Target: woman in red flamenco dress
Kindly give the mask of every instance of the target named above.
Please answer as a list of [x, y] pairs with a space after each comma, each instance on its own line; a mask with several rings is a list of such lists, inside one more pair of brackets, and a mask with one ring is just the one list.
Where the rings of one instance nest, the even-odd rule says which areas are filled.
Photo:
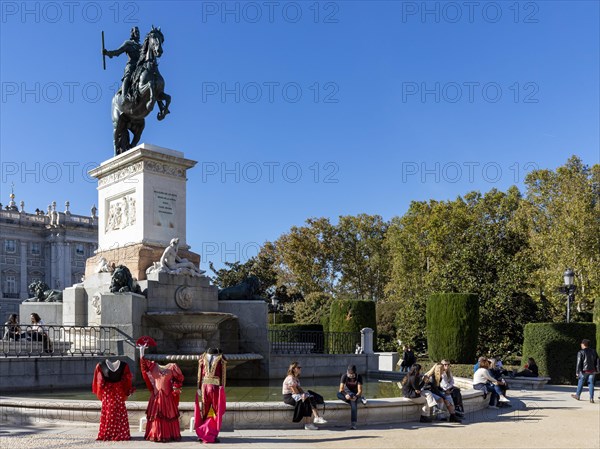
[[132, 384], [132, 376], [127, 363], [117, 360], [113, 363], [107, 359], [97, 364], [94, 374], [92, 385], [92, 391], [102, 401], [99, 432], [96, 440], [122, 441], [131, 439], [130, 430], [125, 401], [135, 390]]
[[179, 441], [181, 437], [178, 406], [180, 393], [184, 378], [182, 372], [176, 364], [172, 363], [162, 366], [154, 362], [144, 359], [144, 351], [146, 346], [140, 346], [140, 359], [143, 378], [151, 394], [146, 411], [147, 421], [145, 436], [146, 440], [158, 442]]

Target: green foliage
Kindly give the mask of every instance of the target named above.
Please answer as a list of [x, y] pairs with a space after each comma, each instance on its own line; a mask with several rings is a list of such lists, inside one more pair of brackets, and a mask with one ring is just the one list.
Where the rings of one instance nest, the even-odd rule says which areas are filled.
[[268, 313], [268, 322], [270, 325], [275, 324], [289, 324], [294, 323], [294, 316], [293, 314], [281, 313]]
[[594, 306], [594, 315], [593, 320], [596, 325], [596, 347], [597, 351], [600, 351], [600, 299], [596, 298]]
[[[376, 318], [375, 303], [372, 301], [334, 300], [331, 304], [329, 320], [329, 332], [360, 332], [360, 330], [367, 327], [374, 330], [374, 342], [377, 342], [377, 333]], [[341, 350], [342, 353], [354, 353], [353, 342], [348, 342], [346, 347]]]
[[313, 292], [305, 296], [304, 301], [298, 301], [295, 306], [294, 313], [294, 321], [298, 323], [313, 324], [320, 324], [323, 316], [329, 314], [330, 306], [333, 299], [333, 295], [327, 293]]
[[580, 348], [581, 339], [587, 338], [594, 341], [596, 337], [596, 326], [592, 323], [533, 323], [525, 326], [525, 331], [523, 347], [523, 361], [532, 356], [538, 365], [541, 376], [549, 376], [553, 384], [576, 384], [575, 371], [576, 355]]
[[479, 309], [477, 296], [473, 294], [466, 294], [446, 293], [432, 295], [428, 301], [426, 310], [427, 330], [427, 339], [430, 358], [435, 361], [446, 359], [452, 362], [465, 363], [471, 362], [476, 356], [479, 327]]
[[269, 330], [292, 331], [318, 331], [323, 332], [323, 327], [319, 324], [308, 324], [288, 323], [283, 324], [271, 324], [268, 326]]
[[338, 225], [336, 226], [337, 252], [337, 262], [340, 272], [340, 279], [336, 287], [337, 293], [349, 293], [353, 299], [360, 299], [378, 301], [384, 298], [385, 286], [389, 280], [390, 266], [390, 261], [388, 249], [384, 244], [386, 232], [389, 225], [378, 215], [360, 214], [356, 216], [340, 216]]
[[399, 304], [396, 302], [376, 302], [376, 318], [378, 339], [377, 340], [377, 351], [398, 351], [398, 346], [396, 336], [397, 331], [396, 326], [396, 316]]
[[534, 291], [543, 291], [553, 308], [553, 321], [564, 322], [566, 313], [565, 296], [556, 289], [562, 284], [562, 275], [566, 268], [574, 269], [577, 292], [573, 309], [591, 311], [594, 299], [600, 297], [600, 205], [600, 165], [586, 166], [577, 156], [572, 156], [565, 164], [554, 171], [550, 170], [536, 170], [528, 174], [525, 180], [527, 187], [526, 201], [521, 206], [520, 217], [527, 230], [531, 256], [534, 266], [529, 278]]
[[331, 302], [329, 329], [330, 332], [359, 332], [362, 328], [369, 327], [375, 331], [377, 330], [376, 317], [376, 312], [375, 303], [372, 301], [335, 300]]

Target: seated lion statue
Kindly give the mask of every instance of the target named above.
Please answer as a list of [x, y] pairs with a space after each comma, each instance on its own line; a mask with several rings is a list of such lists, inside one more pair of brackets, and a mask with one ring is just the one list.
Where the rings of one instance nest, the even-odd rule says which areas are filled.
[[260, 281], [257, 276], [252, 275], [247, 277], [239, 284], [219, 290], [218, 299], [221, 300], [233, 300], [264, 299], [258, 294], [260, 290]]
[[48, 285], [44, 282], [39, 280], [33, 282], [28, 286], [28, 290], [34, 295], [33, 297], [25, 300], [24, 302], [62, 302], [62, 291], [53, 289], [50, 289]]
[[120, 265], [115, 268], [111, 279], [110, 292], [113, 293], [124, 293], [129, 292], [133, 293], [142, 294], [141, 289], [137, 283], [133, 278], [130, 271], [125, 265]]

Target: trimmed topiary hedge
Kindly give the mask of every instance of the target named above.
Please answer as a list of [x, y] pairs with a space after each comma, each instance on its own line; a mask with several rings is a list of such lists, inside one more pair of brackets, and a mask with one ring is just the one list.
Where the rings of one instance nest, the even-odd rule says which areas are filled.
[[280, 313], [274, 314], [276, 313], [268, 313], [268, 323], [269, 325], [273, 324], [277, 324], [294, 323], [294, 315], [292, 314]]
[[435, 361], [446, 359], [454, 363], [472, 363], [476, 356], [479, 328], [479, 307], [477, 295], [473, 294], [449, 293], [433, 294], [427, 302], [426, 311], [428, 352], [431, 359]]
[[323, 326], [320, 324], [309, 324], [287, 323], [283, 323], [279, 324], [271, 324], [268, 326], [269, 330], [277, 330], [298, 331], [318, 331], [323, 332]]
[[[377, 338], [376, 311], [375, 302], [371, 301], [357, 300], [334, 300], [331, 304], [329, 318], [329, 332], [359, 332], [364, 328], [370, 328], [374, 330], [373, 340], [375, 345]], [[341, 349], [342, 353], [353, 353], [355, 349], [353, 343], [349, 341], [346, 348]]]
[[585, 338], [596, 341], [596, 325], [592, 323], [531, 323], [524, 326], [523, 361], [530, 357], [534, 358], [539, 368], [540, 376], [549, 376], [552, 384], [576, 384], [575, 372], [576, 366], [576, 355], [580, 348], [581, 341]]
[[596, 298], [594, 305], [594, 314], [593, 321], [596, 325], [596, 345], [595, 349], [600, 352], [600, 299]]

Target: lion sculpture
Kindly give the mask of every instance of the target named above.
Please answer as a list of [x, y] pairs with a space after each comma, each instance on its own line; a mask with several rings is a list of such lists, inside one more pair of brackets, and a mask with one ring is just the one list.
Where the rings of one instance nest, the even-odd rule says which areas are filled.
[[130, 271], [125, 265], [120, 265], [115, 268], [111, 279], [110, 292], [113, 293], [125, 293], [129, 292], [133, 293], [142, 294], [141, 288], [133, 278]]
[[245, 300], [252, 299], [250, 300], [264, 299], [259, 295], [260, 287], [260, 282], [257, 276], [252, 275], [247, 277], [240, 283], [230, 287], [225, 288], [219, 291], [218, 298], [220, 300]]
[[28, 287], [29, 291], [34, 295], [33, 297], [25, 300], [24, 302], [62, 302], [62, 291], [48, 288], [50, 287], [44, 282], [42, 281], [33, 281]]

